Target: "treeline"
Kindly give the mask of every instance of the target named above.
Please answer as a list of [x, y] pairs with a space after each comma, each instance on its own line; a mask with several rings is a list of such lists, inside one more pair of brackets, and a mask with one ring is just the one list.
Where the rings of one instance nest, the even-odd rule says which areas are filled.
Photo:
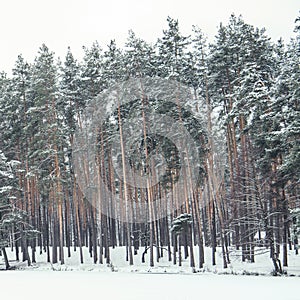
[[[133, 265], [133, 255], [140, 251], [149, 256], [151, 267], [164, 255], [176, 264], [189, 257], [191, 267], [204, 267], [204, 246], [212, 247], [212, 264], [216, 263], [216, 247], [222, 247], [224, 269], [230, 262], [230, 251], [236, 248], [243, 261], [255, 261], [256, 250], [262, 247], [269, 248], [275, 271], [281, 271], [277, 258], [282, 257], [283, 265], [288, 266], [287, 250], [298, 247], [299, 222], [300, 126], [300, 71], [299, 67], [300, 47], [300, 19], [296, 19], [295, 36], [287, 45], [281, 40], [274, 44], [263, 31], [245, 23], [242, 18], [232, 15], [227, 26], [221, 25], [214, 42], [209, 45], [199, 27], [194, 27], [190, 37], [182, 36], [177, 21], [168, 17], [168, 27], [153, 46], [130, 32], [125, 47], [120, 49], [113, 40], [104, 50], [95, 42], [90, 48], [84, 47], [83, 61], [77, 61], [69, 48], [64, 62], [55, 59], [54, 53], [42, 45], [33, 63], [29, 65], [20, 54], [10, 77], [2, 72], [0, 76], [0, 198], [0, 246], [4, 255], [6, 245], [15, 249], [17, 259], [35, 263], [37, 252], [46, 252], [48, 262], [64, 264], [63, 247], [67, 247], [69, 257], [72, 248], [80, 250], [80, 263], [84, 262], [82, 247], [88, 247], [95, 263], [110, 263], [110, 248], [126, 245], [126, 260]], [[122, 200], [136, 203], [131, 212], [125, 209], [122, 218], [111, 214], [114, 204], [111, 200], [106, 212], [99, 212], [93, 202], [88, 200], [81, 189], [74, 171], [73, 149], [75, 133], [85, 123], [85, 109], [100, 93], [118, 82], [144, 77], [170, 79], [189, 87], [194, 97], [189, 103], [198, 122], [190, 114], [183, 115], [180, 107], [163, 107], [163, 112], [189, 128], [193, 126], [196, 131], [192, 136], [200, 142], [203, 151], [196, 161], [188, 161], [187, 165], [199, 165], [202, 175], [196, 188], [191, 189], [190, 174], [184, 173], [182, 189], [175, 188], [180, 168], [175, 145], [149, 137], [146, 128], [142, 139], [144, 148], [138, 150], [132, 160], [141, 160], [141, 165], [135, 163], [134, 168], [143, 173], [149, 172], [149, 166], [143, 164], [151, 152], [160, 149], [168, 161], [167, 176], [155, 186], [149, 185], [143, 189], [133, 187], [120, 180], [113, 168], [109, 138], [111, 127], [99, 126], [99, 148], [106, 146], [96, 156], [99, 175]], [[153, 203], [160, 194], [170, 192], [173, 210], [166, 204], [167, 214], [161, 218]], [[127, 114], [119, 107], [114, 118], [122, 146], [122, 126]], [[134, 215], [146, 205], [150, 216], [143, 222], [133, 222], [126, 214]], [[194, 257], [193, 246], [199, 246], [199, 258]], [[125, 153], [121, 153], [121, 160], [125, 160]], [[144, 120], [147, 129], [147, 116]]]

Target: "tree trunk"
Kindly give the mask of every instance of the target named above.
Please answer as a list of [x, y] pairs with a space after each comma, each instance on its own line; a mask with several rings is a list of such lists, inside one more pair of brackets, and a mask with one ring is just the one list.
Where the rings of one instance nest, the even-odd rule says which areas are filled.
[[6, 270], [9, 270], [10, 268], [10, 266], [8, 258], [5, 247], [2, 247], [1, 249], [3, 254], [6, 268]]

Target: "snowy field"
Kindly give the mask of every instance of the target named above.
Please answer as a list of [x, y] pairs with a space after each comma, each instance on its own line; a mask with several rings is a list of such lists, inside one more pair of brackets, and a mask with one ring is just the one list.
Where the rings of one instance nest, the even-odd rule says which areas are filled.
[[[84, 248], [84, 264], [79, 264], [79, 248], [75, 253], [72, 249], [72, 256], [68, 259], [66, 250], [66, 265], [46, 263], [46, 254], [37, 255], [37, 262], [28, 268], [25, 262], [15, 262], [15, 253], [7, 249], [11, 265], [17, 267], [17, 270], [5, 271], [0, 271], [0, 299], [47, 299], [107, 299], [154, 300], [216, 299], [224, 300], [229, 299], [254, 300], [300, 300], [300, 255], [296, 256], [293, 251], [289, 251], [289, 267], [284, 269], [288, 276], [274, 277], [269, 275], [273, 268], [268, 252], [256, 256], [256, 264], [242, 263], [237, 252], [231, 252], [231, 263], [227, 269], [223, 270], [220, 249], [218, 249], [216, 266], [211, 266], [211, 249], [206, 248], [206, 262], [204, 268], [200, 270], [196, 268], [195, 274], [189, 266], [189, 259], [183, 261], [183, 267], [175, 266], [164, 257], [153, 268], [149, 267], [149, 258], [146, 254], [146, 264], [141, 264], [142, 247], [134, 259], [134, 266], [129, 266], [125, 259], [126, 252], [125, 248], [119, 247], [111, 251], [111, 265], [94, 264], [86, 248]], [[0, 257], [0, 266], [3, 270], [3, 257]], [[197, 257], [197, 248], [195, 248], [195, 257]], [[263, 276], [254, 276], [254, 274]]]
[[228, 299], [257, 300], [300, 300], [300, 294], [299, 289], [300, 285], [300, 279], [296, 277], [264, 277], [223, 275], [205, 274], [198, 275], [192, 274], [180, 275], [182, 274], [154, 274], [120, 273], [79, 272], [23, 271], [12, 271], [10, 272], [0, 272], [0, 281], [1, 299], [100, 299], [133, 300], [137, 299], [142, 300], [155, 300], [216, 299], [224, 300]]

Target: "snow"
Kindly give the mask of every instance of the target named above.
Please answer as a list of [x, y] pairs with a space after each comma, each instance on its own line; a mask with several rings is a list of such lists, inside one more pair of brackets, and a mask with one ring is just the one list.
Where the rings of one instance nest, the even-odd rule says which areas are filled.
[[1, 294], [1, 299], [21, 299], [23, 300], [37, 298], [46, 299], [84, 299], [89, 298], [119, 300], [156, 300], [213, 299], [232, 300], [236, 299], [251, 300], [255, 299], [290, 300], [299, 300], [299, 278], [287, 277], [283, 278], [275, 277], [263, 277], [203, 274], [199, 276], [195, 275], [165, 274], [110, 273], [82, 272], [56, 272], [46, 271], [42, 272], [26, 271], [16, 271], [14, 272], [0, 272]]
[[[140, 248], [137, 255], [134, 255], [134, 266], [129, 266], [129, 261], [126, 261], [126, 247], [118, 247], [114, 249], [110, 249], [111, 262], [109, 266], [105, 262], [105, 257], [103, 264], [93, 264], [93, 258], [90, 256], [87, 248], [83, 247], [84, 264], [80, 264], [80, 258], [79, 247], [75, 253], [73, 247], [71, 250], [71, 257], [67, 257], [67, 248], [64, 249], [65, 265], [59, 263], [55, 264], [47, 263], [47, 258], [46, 253], [39, 254], [40, 248], [36, 248], [36, 263], [29, 267], [27, 266], [27, 262], [15, 262], [15, 253], [9, 248], [6, 250], [12, 266], [17, 266], [18, 270], [43, 271], [89, 271], [101, 273], [111, 273], [112, 271], [120, 273], [152, 273], [159, 274], [163, 273], [170, 274], [192, 274], [192, 270], [189, 266], [189, 258], [183, 259], [182, 266], [174, 265], [168, 260], [167, 251], [164, 251], [164, 257], [160, 259], [158, 264], [156, 261], [156, 248], [154, 248], [154, 255], [155, 267], [149, 267], [149, 250], [145, 257], [145, 263], [142, 263], [142, 255], [144, 248]], [[198, 254], [198, 247], [194, 247], [194, 253], [196, 264], [196, 275], [208, 274], [235, 274], [240, 275], [251, 274], [269, 276], [273, 270], [273, 264], [270, 258], [268, 249], [256, 247], [255, 263], [245, 262], [241, 262], [241, 252], [231, 249], [230, 255], [231, 262], [226, 270], [223, 266], [221, 248], [217, 247], [216, 260], [216, 265], [212, 266], [211, 252], [211, 248], [205, 248], [205, 263], [203, 269], [197, 268]], [[284, 271], [289, 275], [300, 276], [300, 255], [296, 255], [294, 251], [288, 251], [288, 267], [284, 267]], [[3, 255], [0, 259], [0, 268], [4, 269]], [[19, 257], [22, 258], [22, 252]], [[182, 247], [182, 255], [184, 252]]]
[[[125, 247], [119, 247], [111, 250], [111, 264], [93, 264], [93, 259], [89, 256], [88, 249], [83, 247], [84, 264], [79, 264], [79, 247], [75, 253], [72, 248], [72, 256], [67, 258], [67, 249], [64, 249], [66, 265], [46, 263], [46, 254], [39, 255], [39, 247], [36, 252], [37, 262], [28, 268], [26, 262], [16, 262], [14, 253], [7, 247], [7, 253], [11, 261], [11, 265], [17, 266], [18, 270], [6, 271], [0, 271], [0, 287], [1, 299], [9, 298], [14, 299], [31, 299], [35, 294], [36, 298], [49, 299], [82, 299], [87, 298], [126, 300], [146, 300], [209, 299], [232, 300], [236, 299], [275, 300], [299, 300], [300, 255], [295, 255], [294, 251], [289, 251], [289, 266], [285, 270], [289, 276], [274, 277], [269, 275], [273, 268], [268, 251], [262, 249], [262, 254], [256, 256], [256, 264], [241, 262], [240, 253], [232, 250], [231, 255], [232, 260], [228, 269], [222, 269], [221, 249], [217, 248], [217, 266], [211, 266], [211, 248], [205, 248], [206, 262], [203, 269], [197, 269], [195, 274], [189, 266], [189, 259], [183, 261], [182, 267], [176, 266], [168, 261], [166, 251], [159, 263], [155, 263], [155, 267], [149, 268], [149, 253], [145, 256], [146, 264], [141, 264], [141, 256], [144, 248], [140, 248], [138, 255], [134, 255], [134, 266], [129, 266], [125, 259], [126, 251]], [[0, 257], [0, 266], [3, 270], [3, 257]], [[263, 275], [261, 276], [245, 276], [249, 274]], [[195, 257], [197, 258], [198, 252], [195, 246]]]

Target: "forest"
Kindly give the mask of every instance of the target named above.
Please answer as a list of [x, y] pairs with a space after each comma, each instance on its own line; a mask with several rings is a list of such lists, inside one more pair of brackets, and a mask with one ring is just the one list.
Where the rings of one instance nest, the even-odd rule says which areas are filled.
[[[73, 249], [80, 253], [80, 264], [85, 261], [83, 248], [87, 248], [95, 264], [110, 264], [110, 251], [117, 247], [126, 247], [125, 260], [133, 266], [135, 254], [142, 253], [142, 259], [149, 258], [150, 268], [164, 256], [175, 265], [181, 266], [183, 260], [188, 258], [191, 269], [202, 269], [206, 260], [204, 248], [210, 247], [212, 264], [216, 264], [216, 248], [221, 248], [223, 268], [227, 268], [233, 252], [239, 254], [240, 260], [253, 263], [263, 249], [269, 252], [275, 273], [283, 273], [283, 266], [288, 266], [288, 250], [298, 253], [300, 229], [300, 16], [295, 21], [295, 37], [287, 42], [270, 40], [265, 31], [246, 23], [241, 16], [231, 15], [227, 24], [220, 24], [214, 41], [209, 42], [200, 28], [194, 25], [189, 36], [182, 36], [178, 20], [167, 17], [166, 29], [153, 45], [129, 32], [125, 47], [118, 47], [114, 40], [104, 47], [95, 41], [90, 48], [83, 46], [83, 59], [77, 60], [68, 48], [64, 59], [58, 58], [44, 43], [40, 48], [33, 63], [28, 63], [22, 55], [18, 56], [11, 74], [0, 73], [0, 251], [8, 270], [11, 266], [6, 253], [7, 246], [13, 249], [17, 260], [26, 261], [28, 265], [35, 264], [38, 253], [46, 253], [47, 262], [65, 264], [65, 255], [71, 256]], [[121, 103], [117, 97], [111, 98], [108, 94], [119, 90], [125, 100]], [[144, 96], [144, 91], [149, 87], [151, 97]], [[139, 96], [134, 93], [139, 87], [142, 92]], [[153, 129], [159, 122], [161, 129]]]

